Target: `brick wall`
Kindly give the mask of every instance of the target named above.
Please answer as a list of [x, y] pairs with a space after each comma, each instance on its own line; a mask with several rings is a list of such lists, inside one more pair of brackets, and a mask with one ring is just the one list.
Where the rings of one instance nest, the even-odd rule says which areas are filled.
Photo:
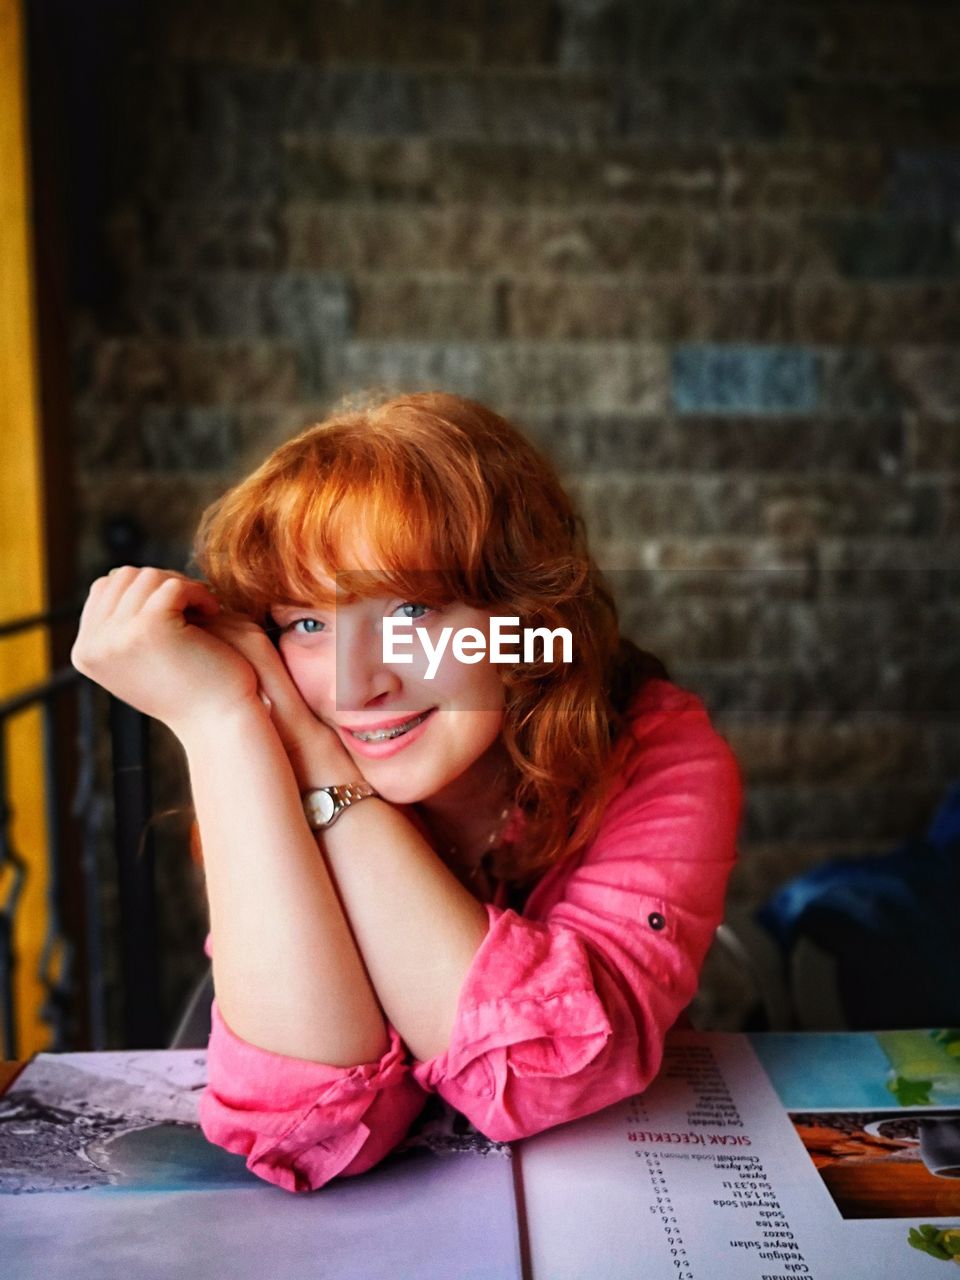
[[98, 522], [130, 512], [146, 524], [149, 562], [182, 566], [198, 510], [249, 460], [348, 392], [369, 386], [458, 390], [517, 418], [553, 453], [579, 499], [633, 635], [705, 698], [741, 758], [750, 791], [734, 897], [749, 902], [828, 854], [890, 847], [922, 827], [946, 781], [960, 774], [960, 421], [960, 95], [960, 3], [544, 0], [346, 0], [187, 4], [157, 4], [112, 76], [102, 237], [109, 284], [76, 307], [76, 419], [81, 577], [99, 563]]

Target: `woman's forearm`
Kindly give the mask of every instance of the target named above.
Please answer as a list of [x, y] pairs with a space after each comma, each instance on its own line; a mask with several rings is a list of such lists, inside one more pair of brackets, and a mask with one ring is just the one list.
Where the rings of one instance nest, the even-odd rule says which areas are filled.
[[297, 778], [267, 712], [254, 704], [229, 724], [202, 722], [177, 729], [186, 750], [204, 858], [218, 1006], [229, 1027], [241, 1038], [272, 1051], [340, 1066], [377, 1059], [387, 1047], [384, 1011], [418, 1059], [430, 1058], [447, 1047], [462, 984], [487, 930], [487, 910], [465, 889], [400, 810], [375, 798], [350, 807], [317, 841], [303, 818], [299, 791], [306, 786], [355, 781], [355, 777], [328, 776], [330, 765], [309, 761], [309, 777]]
[[186, 752], [203, 853], [212, 940], [214, 982], [218, 1006], [228, 1026], [243, 1040], [278, 1053], [343, 1067], [377, 1060], [389, 1045], [384, 1018], [320, 850], [303, 817], [298, 786], [282, 743], [265, 709], [253, 704], [238, 710], [230, 722], [202, 720], [177, 730]]
[[463, 983], [489, 928], [486, 908], [459, 881], [401, 811], [379, 800], [368, 800], [349, 809], [321, 837], [341, 901], [383, 1009], [417, 1059], [426, 1060], [447, 1049]]

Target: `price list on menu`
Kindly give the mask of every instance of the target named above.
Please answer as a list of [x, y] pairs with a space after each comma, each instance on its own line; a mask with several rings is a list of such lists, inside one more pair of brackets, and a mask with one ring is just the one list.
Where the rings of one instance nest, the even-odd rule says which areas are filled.
[[595, 1115], [527, 1141], [520, 1152], [533, 1279], [565, 1280], [601, 1275], [610, 1280], [641, 1276], [646, 1280], [825, 1280], [837, 1274], [822, 1243], [822, 1223], [834, 1225], [838, 1215], [772, 1086], [744, 1037], [703, 1036], [685, 1032], [672, 1038], [659, 1078], [646, 1093]]
[[[774, 1187], [762, 1156], [748, 1132], [712, 1046], [689, 1041], [672, 1045], [663, 1071], [659, 1089], [629, 1101], [623, 1112], [624, 1135], [642, 1170], [651, 1221], [658, 1225], [676, 1280], [696, 1280], [717, 1275], [717, 1242], [737, 1260], [737, 1275], [782, 1280], [815, 1275]], [[710, 1223], [710, 1259], [703, 1258], [704, 1226]]]

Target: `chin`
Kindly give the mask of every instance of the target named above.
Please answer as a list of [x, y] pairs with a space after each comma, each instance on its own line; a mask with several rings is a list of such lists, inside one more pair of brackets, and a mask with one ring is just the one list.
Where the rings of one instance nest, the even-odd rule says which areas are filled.
[[353, 759], [358, 774], [371, 784], [382, 798], [390, 803], [398, 805], [409, 805], [420, 802], [432, 793], [430, 782], [412, 768], [376, 768], [376, 762], [358, 757]]
[[433, 789], [425, 786], [419, 785], [410, 780], [385, 781], [375, 780], [368, 777], [367, 779], [375, 788], [380, 796], [389, 803], [401, 806], [408, 806], [419, 803], [427, 799], [433, 793]]

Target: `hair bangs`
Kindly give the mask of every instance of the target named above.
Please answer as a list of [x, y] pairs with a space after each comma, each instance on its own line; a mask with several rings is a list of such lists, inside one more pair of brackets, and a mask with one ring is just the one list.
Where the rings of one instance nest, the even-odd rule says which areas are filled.
[[482, 551], [487, 515], [482, 498], [464, 475], [442, 474], [397, 450], [397, 441], [382, 436], [355, 436], [348, 430], [337, 433], [335, 457], [330, 436], [314, 429], [288, 444], [289, 456], [279, 466], [268, 463], [205, 511], [197, 537], [196, 562], [224, 603], [263, 622], [272, 603], [330, 606], [343, 597], [365, 598], [388, 593], [436, 607], [457, 601], [484, 603]]

